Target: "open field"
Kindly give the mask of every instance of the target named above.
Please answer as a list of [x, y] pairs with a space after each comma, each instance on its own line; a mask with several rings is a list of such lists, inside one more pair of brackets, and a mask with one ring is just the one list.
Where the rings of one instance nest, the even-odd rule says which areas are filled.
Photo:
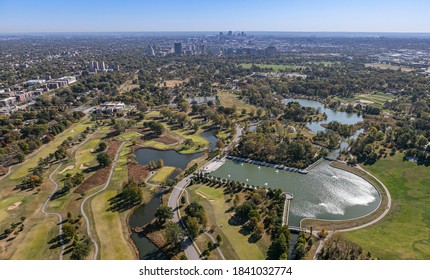
[[[32, 228], [24, 239], [18, 246], [15, 252], [12, 257], [12, 259], [19, 260], [39, 260], [46, 259], [48, 255], [47, 251], [51, 250], [48, 243], [50, 239], [58, 234], [58, 227], [52, 227], [52, 223], [46, 221], [40, 223], [36, 225]], [[54, 259], [58, 259], [58, 254], [56, 254]]]
[[173, 88], [173, 87], [182, 85], [185, 82], [182, 80], [167, 80], [165, 81], [156, 85], [160, 86], [158, 87], [163, 86], [164, 86], [168, 88]]
[[108, 259], [119, 260], [127, 259], [130, 260], [135, 258], [134, 253], [123, 234], [121, 221], [119, 213], [108, 211], [109, 205], [108, 199], [115, 196], [118, 192], [115, 190], [107, 190], [98, 195], [92, 200], [91, 205], [97, 235], [100, 242], [100, 259], [104, 260]]
[[220, 247], [226, 259], [240, 259], [247, 260], [265, 259], [267, 250], [270, 244], [270, 240], [265, 236], [256, 243], [252, 243], [248, 242], [248, 236], [244, 236], [239, 232], [241, 227], [230, 225], [228, 222], [234, 212], [230, 212], [226, 211], [234, 204], [225, 201], [231, 197], [224, 195], [224, 188], [212, 188], [205, 185], [198, 184], [189, 187], [190, 200], [200, 203], [205, 209], [207, 213], [209, 226], [212, 225], [216, 225], [216, 231], [211, 235], [215, 236], [218, 234], [222, 235], [223, 241]]
[[265, 64], [251, 64], [243, 63], [238, 66], [240, 66], [245, 69], [251, 69], [253, 65], [254, 65], [260, 68], [269, 69], [273, 69], [273, 70], [278, 72], [284, 70], [296, 70], [298, 67], [294, 65], [283, 65]]
[[165, 166], [161, 168], [150, 178], [149, 178], [148, 182], [152, 184], [160, 184], [166, 182], [166, 181], [171, 174], [173, 173], [176, 168], [175, 167]]
[[368, 63], [370, 64], [365, 64], [365, 67], [369, 67], [374, 68], [385, 70], [394, 70], [396, 71], [400, 69], [403, 72], [410, 72], [414, 70], [413, 68], [397, 66], [398, 65], [394, 65], [375, 63]]
[[402, 161], [402, 153], [397, 155], [378, 160], [374, 165], [366, 167], [367, 170], [379, 178], [388, 188], [392, 197], [393, 203], [392, 208], [388, 215], [380, 222], [374, 225], [364, 229], [352, 232], [344, 233], [347, 238], [359, 244], [363, 247], [363, 251], [370, 251], [374, 257], [385, 259], [430, 259], [430, 167], [418, 166], [413, 162]]
[[387, 101], [389, 101], [394, 100], [393, 96], [386, 94], [385, 94], [381, 92], [377, 92], [379, 93], [371, 94], [366, 94], [358, 95], [354, 98], [358, 100], [360, 100], [369, 101], [376, 105], [380, 107]]
[[[240, 115], [243, 108], [247, 111], [247, 115], [252, 110], [250, 109], [254, 109], [256, 113], [257, 108], [254, 106], [245, 102], [245, 101], [238, 98], [238, 96], [231, 92], [225, 91], [218, 91], [218, 98], [222, 106], [229, 107], [236, 106], [237, 110], [237, 111]], [[265, 114], [263, 109], [263, 115]]]

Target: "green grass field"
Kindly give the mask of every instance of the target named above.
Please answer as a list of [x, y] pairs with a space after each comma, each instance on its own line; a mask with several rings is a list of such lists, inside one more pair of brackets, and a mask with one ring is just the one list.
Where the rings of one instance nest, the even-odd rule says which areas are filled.
[[100, 259], [105, 260], [131, 260], [135, 258], [133, 253], [128, 243], [123, 234], [121, 221], [119, 213], [115, 212], [107, 211], [109, 204], [108, 199], [115, 196], [118, 192], [115, 190], [106, 190], [94, 198], [91, 203], [92, 212], [95, 223], [96, 232], [100, 242]]
[[[237, 95], [231, 92], [225, 91], [218, 91], [218, 98], [222, 106], [229, 107], [236, 106], [236, 113], [237, 111], [239, 115], [243, 109], [247, 110], [248, 115], [252, 108], [255, 112], [257, 109], [256, 107], [252, 105], [247, 103], [243, 100], [239, 99]], [[262, 115], [264, 115], [265, 114], [264, 109]]]
[[393, 202], [392, 209], [387, 216], [380, 222], [370, 227], [361, 230], [345, 233], [347, 238], [361, 245], [364, 251], [370, 251], [374, 257], [385, 259], [430, 259], [430, 167], [418, 166], [412, 162], [404, 162], [402, 159], [402, 154], [398, 154], [393, 157], [378, 160], [375, 164], [365, 168], [370, 172], [380, 179], [388, 188], [392, 197]]
[[59, 248], [55, 249], [55, 254], [49, 254], [51, 253], [49, 248], [48, 241], [55, 236], [58, 235], [58, 227], [52, 227], [52, 223], [46, 221], [38, 224], [32, 228], [23, 240], [18, 246], [15, 252], [12, 257], [12, 259], [17, 260], [40, 260], [47, 259], [48, 255], [52, 255], [53, 259], [58, 259], [59, 252]]
[[379, 93], [371, 94], [367, 94], [357, 95], [355, 99], [357, 100], [361, 100], [370, 101], [375, 105], [382, 107], [383, 105], [386, 101], [390, 101], [394, 99], [393, 96], [385, 94], [381, 92], [377, 92]]
[[24, 163], [20, 164], [18, 168], [14, 172], [13, 171], [9, 177], [11, 180], [20, 179], [24, 177], [28, 174], [29, 170], [37, 166], [39, 159], [47, 157], [49, 154], [54, 152], [60, 144], [70, 136], [72, 137], [77, 135], [86, 129], [89, 125], [90, 127], [91, 121], [84, 119], [69, 128], [60, 134], [56, 136], [54, 140], [47, 144], [41, 149], [26, 160]]
[[152, 184], [157, 184], [164, 183], [168, 178], [174, 171], [176, 169], [175, 167], [165, 166], [161, 168], [150, 178], [149, 178], [148, 182]]
[[223, 241], [220, 247], [226, 259], [256, 260], [258, 259], [266, 259], [266, 253], [271, 241], [264, 238], [260, 239], [257, 243], [248, 243], [248, 236], [244, 236], [239, 232], [240, 226], [229, 225], [228, 221], [233, 213], [231, 212], [226, 213], [226, 210], [230, 208], [232, 204], [225, 201], [230, 198], [224, 195], [223, 188], [212, 188], [208, 186], [199, 184], [189, 187], [190, 199], [199, 203], [204, 207], [208, 215], [209, 225], [215, 224], [217, 227], [214, 234], [215, 237], [218, 233], [223, 237]]
[[296, 70], [298, 67], [294, 65], [284, 65], [266, 64], [251, 64], [243, 63], [238, 65], [245, 69], [251, 69], [252, 67], [252, 65], [254, 65], [260, 68], [268, 69], [272, 68], [274, 72], [275, 71], [278, 72], [284, 70]]

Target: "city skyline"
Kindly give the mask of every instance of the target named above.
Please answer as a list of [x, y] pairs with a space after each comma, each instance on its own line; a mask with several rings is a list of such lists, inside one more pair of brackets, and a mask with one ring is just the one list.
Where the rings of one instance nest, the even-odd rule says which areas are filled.
[[194, 0], [184, 1], [176, 1], [168, 0], [164, 2], [127, 0], [115, 3], [97, 0], [93, 1], [61, 1], [43, 0], [39, 1], [19, 0], [15, 1], [0, 0], [0, 33], [39, 32], [147, 32], [224, 31], [228, 30], [239, 31], [312, 32], [374, 32], [425, 33], [430, 32], [430, 19], [427, 15], [430, 5], [429, 1], [415, 0], [406, 2], [397, 0], [393, 1], [382, 0], [377, 2], [368, 0], [349, 2], [335, 0], [323, 1], [278, 1], [274, 0], [264, 1], [223, 1], [203, 2]]

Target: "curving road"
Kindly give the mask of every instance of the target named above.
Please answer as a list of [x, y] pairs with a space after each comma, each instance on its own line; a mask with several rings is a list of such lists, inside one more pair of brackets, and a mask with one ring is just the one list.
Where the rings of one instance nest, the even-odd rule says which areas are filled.
[[117, 152], [111, 165], [110, 172], [107, 180], [105, 184], [101, 189], [94, 193], [86, 197], [83, 201], [80, 207], [80, 210], [84, 219], [86, 223], [87, 231], [88, 236], [95, 247], [95, 250], [93, 259], [96, 260], [98, 255], [99, 248], [98, 245], [91, 232], [89, 219], [85, 213], [84, 206], [86, 202], [86, 201], [100, 193], [104, 191], [108, 186], [111, 180], [112, 175], [121, 149], [124, 144], [124, 142], [122, 142]]
[[[182, 228], [186, 229], [182, 222], [180, 218], [179, 207], [178, 201], [181, 195], [185, 190], [188, 185], [193, 174], [190, 175], [181, 180], [173, 189], [168, 201], [168, 206], [172, 208], [174, 213], [172, 221], [180, 224]], [[183, 249], [185, 254], [189, 260], [201, 260], [199, 250], [193, 239], [188, 236], [181, 242], [181, 246]], [[228, 146], [223, 149], [226, 151], [230, 148], [235, 146], [238, 142], [242, 134], [243, 128], [236, 124], [236, 131], [235, 135], [232, 140]], [[199, 170], [203, 169], [217, 159], [214, 158], [198, 169]], [[223, 259], [225, 258], [219, 249], [219, 252]]]

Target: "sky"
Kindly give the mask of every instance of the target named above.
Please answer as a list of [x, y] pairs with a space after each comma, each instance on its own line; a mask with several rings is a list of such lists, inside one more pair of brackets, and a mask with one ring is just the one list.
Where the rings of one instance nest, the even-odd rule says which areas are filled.
[[0, 0], [0, 33], [35, 32], [130, 32], [177, 31], [267, 31], [302, 32], [430, 32], [430, 0], [424, 0], [235, 0], [113, 0]]

